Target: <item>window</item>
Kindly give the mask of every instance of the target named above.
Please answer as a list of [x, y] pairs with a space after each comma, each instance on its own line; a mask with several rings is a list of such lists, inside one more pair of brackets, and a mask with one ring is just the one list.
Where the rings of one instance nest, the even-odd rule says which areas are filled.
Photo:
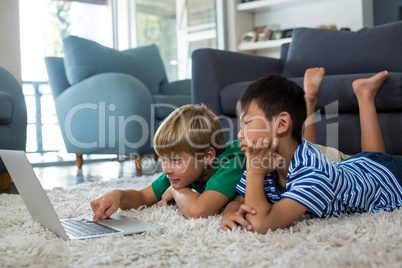
[[222, 47], [223, 39], [223, 33], [218, 33], [218, 25], [222, 20], [218, 19], [224, 14], [217, 14], [217, 7], [223, 7], [223, 1], [219, 0], [136, 0], [136, 14], [132, 15], [136, 18], [137, 46], [146, 45], [154, 42], [159, 47], [168, 75], [169, 80], [172, 81], [179, 79], [191, 78], [191, 54], [195, 49], [207, 47], [212, 48]]
[[191, 52], [202, 47], [218, 48], [221, 39], [217, 32], [217, 22], [216, 1], [222, 5], [223, 0], [77, 0], [70, 1], [56, 0], [20, 0], [21, 51], [23, 90], [25, 95], [28, 112], [27, 152], [36, 153], [43, 159], [44, 154], [58, 157], [73, 159], [75, 156], [68, 156], [61, 135], [50, 87], [47, 83], [47, 74], [44, 62], [44, 57], [49, 56], [63, 57], [62, 39], [69, 35], [75, 35], [95, 41], [105, 46], [123, 49], [155, 43], [158, 47], [170, 82], [178, 79], [191, 78]]
[[169, 81], [177, 80], [179, 76], [178, 71], [177, 37], [176, 34], [176, 5], [175, 0], [158, 0], [160, 1], [152, 0], [136, 0], [136, 14], [133, 14], [136, 22], [136, 37], [138, 46], [149, 45], [147, 44], [155, 43], [158, 47], [163, 60]]
[[[64, 57], [62, 39], [69, 35], [75, 35], [90, 39], [108, 47], [113, 47], [112, 20], [112, 14], [110, 5], [106, 0], [96, 1], [76, 1], [72, 2], [66, 1], [42, 0], [20, 0], [21, 55], [23, 88], [28, 112], [27, 141], [26, 151], [33, 153], [39, 153], [41, 160], [51, 159], [55, 160], [55, 156], [74, 159], [68, 156], [60, 132], [51, 90], [47, 82], [47, 73], [43, 57], [50, 56]], [[98, 3], [93, 4], [87, 2]]]

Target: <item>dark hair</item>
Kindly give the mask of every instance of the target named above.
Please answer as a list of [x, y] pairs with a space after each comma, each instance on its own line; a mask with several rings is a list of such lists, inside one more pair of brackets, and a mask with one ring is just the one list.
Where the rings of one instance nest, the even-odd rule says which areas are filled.
[[272, 120], [272, 118], [280, 113], [285, 111], [290, 114], [292, 122], [292, 137], [300, 143], [302, 142], [304, 123], [307, 117], [307, 111], [304, 90], [296, 83], [282, 76], [274, 74], [269, 74], [250, 84], [241, 95], [237, 105], [237, 113], [239, 117], [248, 107], [252, 101], [255, 101], [256, 105], [263, 111], [267, 119]]

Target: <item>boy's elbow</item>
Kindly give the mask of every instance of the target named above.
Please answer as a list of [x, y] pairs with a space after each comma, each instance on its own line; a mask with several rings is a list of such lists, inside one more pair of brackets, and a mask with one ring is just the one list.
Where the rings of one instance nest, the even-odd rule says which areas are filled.
[[195, 207], [190, 207], [186, 213], [184, 213], [184, 216], [188, 219], [209, 218], [207, 217], [212, 216], [216, 214], [216, 213], [209, 211], [206, 209], [194, 206]]
[[253, 228], [252, 232], [253, 231], [259, 234], [265, 234], [269, 231], [267, 230], [275, 231], [280, 228], [270, 227], [263, 224], [255, 224], [253, 225], [252, 223]]
[[251, 221], [252, 222], [250, 222], [253, 227], [252, 231], [253, 231], [259, 234], [266, 234], [268, 230], [263, 224], [259, 222], [255, 222], [255, 223]]
[[266, 221], [253, 217], [253, 219], [249, 218], [248, 220], [253, 227], [252, 231], [253, 231], [260, 234], [265, 234], [270, 230], [274, 231], [278, 229], [278, 227], [270, 226]]

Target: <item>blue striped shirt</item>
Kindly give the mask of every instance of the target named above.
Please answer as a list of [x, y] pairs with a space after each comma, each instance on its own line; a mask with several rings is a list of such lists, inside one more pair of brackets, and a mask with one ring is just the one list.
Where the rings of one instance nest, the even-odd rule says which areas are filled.
[[[340, 162], [330, 162], [314, 145], [309, 142], [304, 140], [296, 150], [289, 167], [287, 178], [287, 182], [284, 188], [280, 193], [277, 188], [275, 182], [275, 174], [273, 173], [267, 175], [264, 180], [264, 190], [267, 197], [275, 203], [284, 198], [289, 198], [298, 202], [305, 206], [309, 211], [318, 217], [323, 217], [342, 214], [347, 215], [356, 212], [377, 212], [381, 210], [388, 211], [393, 209], [402, 205], [402, 188], [400, 183], [394, 174], [385, 166], [367, 157], [356, 157]], [[237, 193], [245, 195], [247, 169], [245, 170], [241, 179], [236, 188]]]

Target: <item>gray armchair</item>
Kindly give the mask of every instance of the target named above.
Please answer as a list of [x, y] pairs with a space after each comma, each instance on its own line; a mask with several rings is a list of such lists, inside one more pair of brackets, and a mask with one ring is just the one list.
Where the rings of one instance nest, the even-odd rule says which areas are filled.
[[[23, 94], [21, 86], [13, 76], [8, 71], [1, 67], [0, 68], [0, 149], [19, 150], [25, 150], [26, 146], [27, 113], [25, 100]], [[8, 189], [10, 184], [10, 176], [8, 173], [2, 160], [0, 158], [0, 187], [3, 189]]]
[[56, 111], [67, 151], [77, 155], [77, 166], [82, 167], [82, 154], [106, 154], [131, 155], [135, 156], [137, 170], [141, 170], [141, 161], [144, 154], [154, 154], [152, 143], [153, 136], [160, 121], [173, 111], [176, 107], [191, 103], [191, 88], [190, 80], [168, 82], [162, 60], [155, 45], [140, 47], [123, 51], [117, 51], [103, 46], [95, 42], [74, 36], [69, 36], [64, 41], [65, 58], [51, 57], [45, 58], [50, 84], [55, 102]]
[[307, 28], [298, 28], [294, 30], [291, 43], [282, 45], [280, 59], [211, 49], [204, 49], [196, 50], [192, 56], [193, 69], [192, 82], [192, 103], [204, 103], [220, 116], [227, 140], [236, 139], [239, 125], [236, 115], [236, 102], [248, 84], [269, 73], [280, 73], [302, 86], [304, 73], [307, 68], [318, 67], [325, 67], [326, 73], [319, 92], [317, 110], [315, 115], [317, 143], [334, 147], [348, 154], [353, 154], [360, 151], [360, 127], [357, 101], [352, 89], [352, 83], [355, 79], [369, 77], [382, 70], [388, 70], [391, 74], [376, 97], [376, 106], [387, 152], [393, 155], [402, 155], [402, 142], [400, 135], [402, 128], [402, 40], [397, 33], [402, 32], [402, 22], [396, 22], [375, 27], [362, 29], [356, 32], [352, 32]]

